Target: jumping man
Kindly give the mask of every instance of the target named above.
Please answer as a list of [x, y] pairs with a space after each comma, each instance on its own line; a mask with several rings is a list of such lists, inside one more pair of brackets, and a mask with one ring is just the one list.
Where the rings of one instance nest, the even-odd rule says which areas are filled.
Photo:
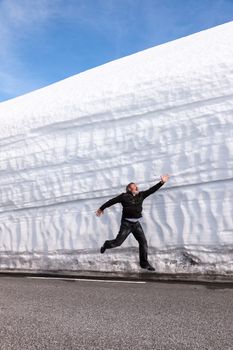
[[120, 228], [118, 233], [115, 239], [111, 240], [106, 240], [100, 250], [101, 253], [104, 253], [106, 249], [114, 248], [121, 245], [131, 232], [132, 232], [135, 238], [139, 244], [139, 257], [141, 269], [142, 268], [152, 271], [156, 270], [148, 263], [148, 246], [146, 238], [143, 229], [141, 225], [142, 215], [142, 204], [144, 199], [156, 191], [169, 179], [169, 175], [164, 175], [160, 177], [160, 181], [156, 184], [148, 189], [143, 191], [139, 191], [136, 183], [130, 182], [126, 187], [126, 191], [104, 203], [96, 212], [96, 216], [100, 216], [104, 213], [104, 209], [109, 207], [117, 203], [121, 203], [123, 207]]

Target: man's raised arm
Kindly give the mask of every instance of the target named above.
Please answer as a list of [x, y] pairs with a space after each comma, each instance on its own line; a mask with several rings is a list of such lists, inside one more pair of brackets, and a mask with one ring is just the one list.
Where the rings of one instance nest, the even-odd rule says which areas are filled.
[[99, 216], [103, 213], [104, 209], [105, 209], [117, 203], [121, 203], [122, 197], [122, 192], [121, 194], [111, 199], [106, 202], [101, 206], [99, 208], [96, 212], [96, 215]]
[[151, 187], [147, 190], [143, 191], [141, 191], [141, 193], [144, 199], [155, 192], [168, 180], [169, 176], [167, 175], [163, 175], [162, 177], [161, 175], [161, 180], [156, 184]]

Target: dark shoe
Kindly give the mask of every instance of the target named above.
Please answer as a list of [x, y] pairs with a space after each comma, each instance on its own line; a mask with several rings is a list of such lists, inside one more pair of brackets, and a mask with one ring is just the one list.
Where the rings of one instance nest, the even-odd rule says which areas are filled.
[[155, 268], [153, 266], [149, 265], [147, 266], [147, 270], [151, 271], [155, 271]]
[[141, 266], [141, 268], [146, 269], [150, 271], [155, 271], [155, 268], [148, 263], [147, 265], [143, 266]]
[[104, 253], [106, 249], [104, 245], [100, 248], [100, 253], [103, 254]]

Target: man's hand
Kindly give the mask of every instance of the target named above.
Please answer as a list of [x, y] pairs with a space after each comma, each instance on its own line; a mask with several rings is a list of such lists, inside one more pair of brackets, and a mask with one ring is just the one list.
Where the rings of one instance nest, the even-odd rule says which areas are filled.
[[104, 213], [104, 211], [100, 209], [99, 208], [96, 212], [96, 215], [99, 216], [103, 215]]
[[169, 175], [165, 174], [167, 175], [163, 175], [160, 177], [161, 179], [164, 183], [168, 181], [169, 177]]

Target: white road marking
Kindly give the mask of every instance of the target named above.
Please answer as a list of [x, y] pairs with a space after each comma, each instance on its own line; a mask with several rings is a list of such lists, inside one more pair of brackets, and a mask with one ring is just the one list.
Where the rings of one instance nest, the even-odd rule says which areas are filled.
[[96, 282], [119, 283], [129, 283], [140, 284], [144, 284], [147, 282], [145, 281], [134, 281], [116, 280], [103, 280], [99, 279], [77, 278], [71, 278], [63, 277], [65, 278], [59, 277], [49, 277], [31, 276], [26, 276], [26, 278], [33, 279], [38, 279], [55, 280], [61, 280], [78, 281]]

